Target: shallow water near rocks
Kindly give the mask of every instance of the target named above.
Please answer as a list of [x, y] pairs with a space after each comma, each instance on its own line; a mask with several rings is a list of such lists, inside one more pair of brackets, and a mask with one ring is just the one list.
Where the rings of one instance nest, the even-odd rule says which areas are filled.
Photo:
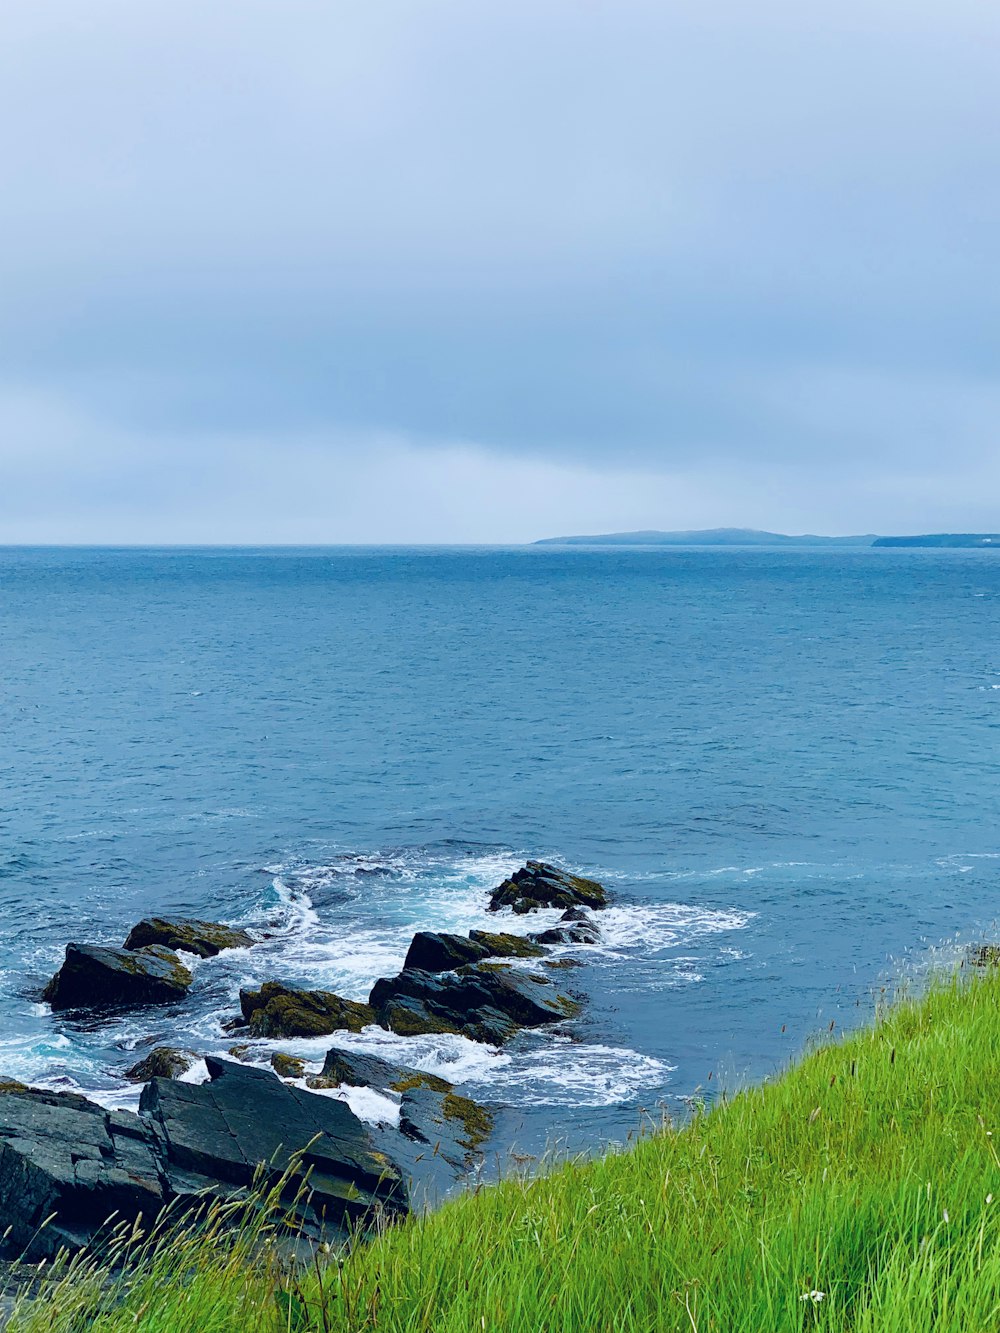
[[[487, 914], [487, 892], [530, 855], [600, 878], [614, 894], [601, 946], [557, 951], [576, 965], [549, 974], [585, 1002], [583, 1018], [553, 1032], [527, 1032], [500, 1052], [454, 1037], [401, 1038], [373, 1029], [341, 1041], [449, 1077], [467, 1094], [501, 1104], [502, 1143], [531, 1153], [556, 1140], [576, 1150], [625, 1139], [646, 1117], [682, 1111], [688, 1097], [779, 1069], [811, 1033], [870, 1015], [872, 989], [946, 943], [990, 937], [1000, 901], [997, 745], [1000, 716], [1000, 556], [980, 551], [418, 549], [0, 550], [0, 761], [5, 777], [0, 832], [0, 1073], [134, 1107], [139, 1093], [121, 1074], [155, 1042], [223, 1054], [239, 987], [273, 978], [364, 998], [375, 978], [397, 971], [415, 929], [534, 929], [547, 920]], [[120, 944], [135, 920], [152, 911], [194, 913], [267, 933], [261, 945], [195, 963], [195, 986], [184, 1004], [82, 1024], [37, 1002], [68, 940]], [[263, 1064], [276, 1047], [320, 1063], [331, 1039], [256, 1044], [251, 1054]], [[392, 1117], [383, 1097], [348, 1094], [361, 1115]]]

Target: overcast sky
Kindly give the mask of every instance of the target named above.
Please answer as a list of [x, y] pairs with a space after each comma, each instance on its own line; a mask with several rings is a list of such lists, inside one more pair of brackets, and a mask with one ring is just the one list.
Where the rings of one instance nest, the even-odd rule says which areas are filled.
[[1000, 6], [972, 0], [354, 0], [0, 0], [0, 542], [518, 541], [559, 533], [730, 525], [827, 532], [1000, 529]]

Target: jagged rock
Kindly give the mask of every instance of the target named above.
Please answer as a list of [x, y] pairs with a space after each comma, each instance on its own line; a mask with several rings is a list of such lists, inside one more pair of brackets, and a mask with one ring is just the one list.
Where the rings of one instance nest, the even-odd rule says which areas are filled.
[[377, 1149], [366, 1127], [343, 1101], [320, 1097], [279, 1081], [270, 1072], [208, 1057], [210, 1082], [199, 1086], [155, 1080], [144, 1089], [139, 1113], [151, 1126], [165, 1163], [170, 1186], [175, 1193], [224, 1192], [226, 1186], [249, 1186], [259, 1163], [269, 1163], [269, 1176], [276, 1178], [286, 1169], [293, 1153], [303, 1150], [302, 1169], [309, 1172], [309, 1203], [299, 1222], [306, 1234], [318, 1235], [324, 1221], [337, 1226], [370, 1221], [375, 1210], [398, 1214], [407, 1209], [406, 1189], [398, 1171]]
[[140, 1213], [151, 1220], [166, 1201], [168, 1193], [150, 1128], [137, 1116], [124, 1112], [109, 1112], [77, 1094], [7, 1088], [0, 1093], [0, 1215], [10, 1231], [4, 1243], [7, 1252], [34, 1260], [54, 1255], [62, 1245], [75, 1250], [93, 1240], [112, 1213], [119, 1220], [133, 1221]]
[[468, 937], [452, 934], [420, 931], [414, 936], [404, 961], [403, 968], [434, 972], [448, 971], [492, 957], [536, 957], [544, 954], [544, 950], [527, 938], [513, 934], [479, 931], [473, 930]]
[[[452, 1179], [443, 1182], [434, 1166], [434, 1160], [442, 1159], [457, 1173], [466, 1167], [492, 1132], [494, 1117], [489, 1109], [457, 1093], [452, 1083], [434, 1074], [389, 1062], [378, 1057], [334, 1047], [328, 1051], [321, 1074], [311, 1081], [316, 1087], [364, 1086], [385, 1094], [398, 1094], [400, 1098], [399, 1133], [416, 1147], [408, 1153], [405, 1146], [383, 1130], [382, 1139], [390, 1158], [409, 1168], [411, 1175], [425, 1185], [432, 1184], [438, 1192]], [[435, 1150], [428, 1154], [420, 1150], [431, 1144]]]
[[144, 919], [131, 929], [124, 947], [129, 950], [141, 949], [150, 945], [161, 945], [170, 949], [190, 952], [204, 958], [214, 956], [226, 949], [251, 947], [255, 941], [246, 931], [221, 924], [194, 919], [171, 917], [153, 917]]
[[427, 1082], [428, 1086], [436, 1086], [440, 1092], [449, 1091], [453, 1085], [435, 1076], [387, 1061], [379, 1057], [334, 1046], [327, 1053], [321, 1073], [314, 1080], [326, 1087], [346, 1086], [359, 1087], [368, 1087], [381, 1092], [403, 1092], [415, 1076]]
[[487, 946], [460, 935], [423, 931], [414, 935], [403, 964], [404, 969], [418, 969], [429, 972], [438, 972], [451, 970], [468, 963], [479, 961], [491, 955]]
[[134, 1082], [146, 1082], [155, 1077], [170, 1079], [176, 1078], [185, 1073], [195, 1065], [200, 1057], [191, 1051], [164, 1046], [153, 1048], [148, 1055], [128, 1069], [125, 1073], [125, 1078]]
[[527, 937], [505, 932], [500, 933], [472, 930], [469, 935], [470, 939], [487, 947], [493, 957], [504, 957], [536, 958], [544, 956], [546, 951]]
[[568, 908], [579, 905], [600, 908], [606, 907], [608, 900], [606, 890], [596, 881], [573, 875], [546, 863], [531, 860], [493, 891], [488, 906], [490, 912], [509, 907], [516, 913], [522, 914], [541, 908]]
[[274, 1052], [270, 1058], [271, 1065], [280, 1078], [296, 1080], [305, 1078], [305, 1061], [301, 1058], [280, 1052]]
[[341, 998], [332, 992], [307, 990], [286, 986], [277, 982], [266, 982], [259, 991], [240, 990], [240, 1002], [243, 1019], [256, 1037], [287, 1038], [327, 1035], [339, 1030], [359, 1031], [376, 1021], [370, 1006]]
[[161, 946], [151, 946], [133, 950], [71, 943], [67, 945], [64, 963], [43, 991], [42, 998], [56, 1009], [84, 1007], [103, 1008], [165, 1003], [182, 998], [192, 983], [193, 977], [174, 952]]
[[575, 1002], [555, 991], [548, 979], [516, 970], [502, 963], [481, 962], [450, 972], [433, 974], [413, 969], [404, 970], [397, 977], [380, 979], [371, 991], [370, 1002], [381, 1025], [404, 1036], [432, 1032], [457, 1032], [483, 1042], [500, 1045], [521, 1027], [539, 1026], [575, 1015], [579, 1009]]

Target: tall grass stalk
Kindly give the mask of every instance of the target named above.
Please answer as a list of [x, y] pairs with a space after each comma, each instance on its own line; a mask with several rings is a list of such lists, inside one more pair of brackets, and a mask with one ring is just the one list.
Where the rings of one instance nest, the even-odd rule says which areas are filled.
[[870, 1028], [813, 1051], [789, 1072], [697, 1116], [682, 1129], [666, 1128], [643, 1139], [630, 1151], [479, 1189], [420, 1219], [413, 1219], [293, 1277], [268, 1262], [257, 1237], [189, 1228], [165, 1244], [148, 1243], [127, 1259], [124, 1275], [109, 1288], [88, 1260], [73, 1262], [55, 1287], [16, 1310], [11, 1333], [84, 1329], [237, 1333], [473, 1333], [481, 1331], [652, 1333], [782, 1333], [786, 1330], [850, 1330], [854, 1333], [971, 1333], [1000, 1327], [1000, 977], [995, 971], [970, 982], [955, 978], [884, 1010]]

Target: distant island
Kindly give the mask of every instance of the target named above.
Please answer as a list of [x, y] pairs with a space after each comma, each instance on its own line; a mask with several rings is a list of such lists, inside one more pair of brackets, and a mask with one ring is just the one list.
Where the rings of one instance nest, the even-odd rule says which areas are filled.
[[532, 544], [542, 545], [665, 546], [731, 546], [838, 547], [868, 548], [875, 547], [939, 547], [970, 548], [995, 546], [1000, 550], [1000, 534], [931, 534], [912, 536], [877, 536], [873, 534], [845, 536], [791, 535], [741, 528], [717, 528], [708, 530], [668, 531], [647, 530], [631, 532], [565, 536], [541, 539]]

